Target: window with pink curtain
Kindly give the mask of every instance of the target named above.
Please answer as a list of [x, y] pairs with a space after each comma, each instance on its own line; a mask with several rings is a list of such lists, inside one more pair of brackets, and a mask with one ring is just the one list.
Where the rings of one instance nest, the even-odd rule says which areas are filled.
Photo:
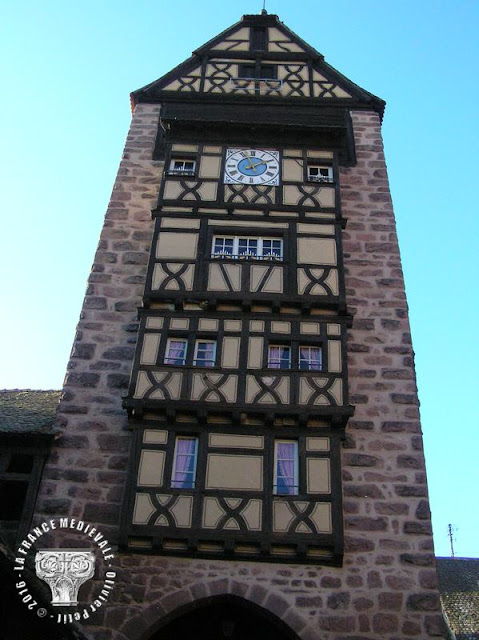
[[295, 441], [275, 441], [275, 458], [274, 481], [274, 493], [278, 495], [296, 495], [299, 493], [298, 478], [298, 443]]
[[268, 368], [291, 368], [291, 347], [289, 346], [273, 345], [269, 347], [268, 356]]
[[299, 369], [316, 370], [322, 370], [322, 355], [320, 347], [300, 346], [299, 351]]
[[180, 339], [169, 339], [167, 345], [166, 352], [164, 360], [165, 364], [184, 365], [185, 363], [186, 355], [187, 341]]
[[177, 437], [175, 445], [175, 450], [172, 475], [171, 487], [175, 488], [190, 489], [195, 488], [195, 481], [198, 439], [194, 437]]
[[213, 367], [215, 364], [216, 346], [216, 342], [214, 341], [196, 340], [195, 351], [194, 365], [197, 366]]

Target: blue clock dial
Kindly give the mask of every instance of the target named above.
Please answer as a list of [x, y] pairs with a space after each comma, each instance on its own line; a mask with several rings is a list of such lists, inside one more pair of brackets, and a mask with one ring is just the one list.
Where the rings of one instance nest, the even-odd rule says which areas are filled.
[[267, 163], [258, 158], [254, 157], [245, 158], [238, 163], [237, 166], [238, 170], [245, 175], [250, 176], [258, 176], [264, 173], [267, 167]]
[[224, 181], [227, 184], [261, 185], [270, 186], [275, 186], [279, 185], [279, 166], [280, 156], [279, 151], [274, 150], [254, 149], [236, 149], [226, 149]]

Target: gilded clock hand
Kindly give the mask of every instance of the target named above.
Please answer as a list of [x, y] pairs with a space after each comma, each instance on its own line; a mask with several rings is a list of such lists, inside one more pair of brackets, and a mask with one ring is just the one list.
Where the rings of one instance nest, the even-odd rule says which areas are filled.
[[257, 163], [256, 165], [254, 164], [253, 163], [251, 156], [245, 152], [245, 154], [247, 158], [248, 159], [250, 164], [244, 168], [248, 169], [252, 169], [255, 171], [256, 171], [255, 166], [257, 166]]

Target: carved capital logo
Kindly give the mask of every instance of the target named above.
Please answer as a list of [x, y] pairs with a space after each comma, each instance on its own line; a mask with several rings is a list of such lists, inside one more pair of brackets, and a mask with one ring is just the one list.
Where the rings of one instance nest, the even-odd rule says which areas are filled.
[[78, 593], [80, 586], [93, 577], [96, 559], [93, 552], [80, 549], [41, 549], [36, 553], [35, 560], [36, 575], [49, 585], [52, 596], [51, 605], [56, 606], [70, 606], [78, 604]]

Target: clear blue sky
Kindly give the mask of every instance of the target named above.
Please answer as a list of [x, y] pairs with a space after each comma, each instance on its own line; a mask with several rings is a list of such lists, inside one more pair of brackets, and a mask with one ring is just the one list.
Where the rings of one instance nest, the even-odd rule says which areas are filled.
[[[3, 98], [0, 105], [2, 248], [2, 288], [0, 388], [60, 388], [102, 222], [130, 120], [129, 93], [159, 77], [190, 55], [193, 50], [241, 18], [242, 13], [259, 13], [263, 0], [222, 0], [169, 2], [165, 0], [83, 0], [75, 4], [57, 0], [19, 0], [4, 5], [0, 18], [0, 58]], [[475, 195], [478, 181], [479, 3], [475, 0], [300, 0], [267, 0], [266, 7], [324, 55], [327, 61], [360, 86], [388, 101], [383, 130], [407, 287], [417, 368], [437, 555], [449, 555], [447, 523], [456, 525], [455, 555], [478, 557], [478, 415], [472, 411], [478, 396], [478, 207]]]

